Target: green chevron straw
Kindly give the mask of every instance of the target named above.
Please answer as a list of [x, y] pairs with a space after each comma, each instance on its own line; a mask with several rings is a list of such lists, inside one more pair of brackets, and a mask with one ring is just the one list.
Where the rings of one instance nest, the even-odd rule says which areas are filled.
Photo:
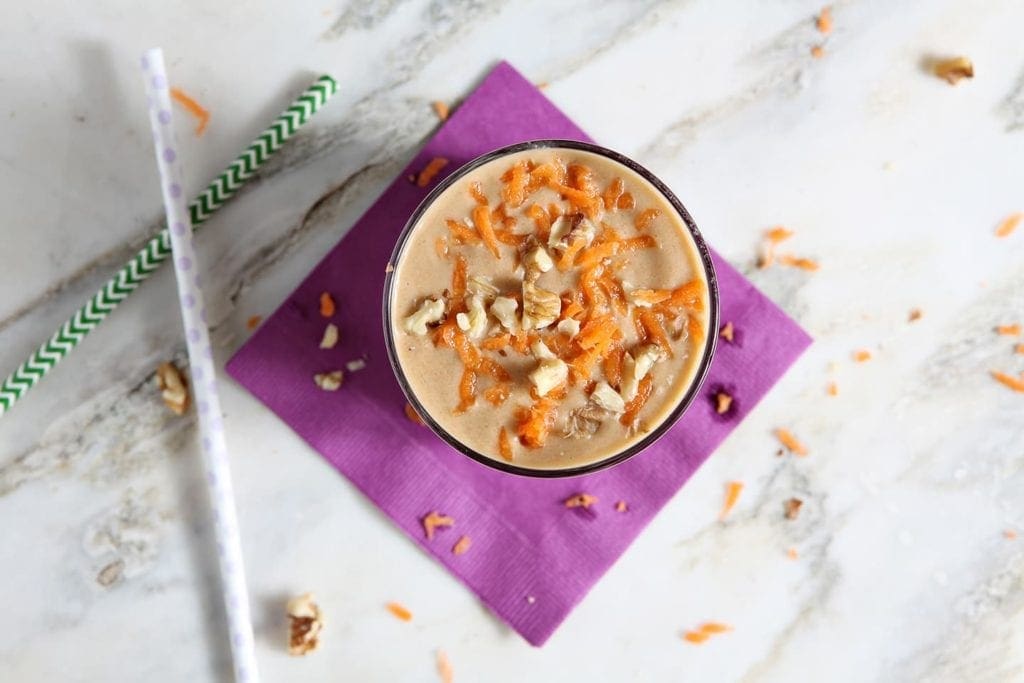
[[[0, 385], [0, 418], [25, 394], [36, 384], [94, 328], [102, 321], [171, 255], [170, 235], [166, 226], [113, 277]], [[197, 230], [213, 213], [231, 199], [269, 158], [337, 92], [337, 82], [331, 77], [323, 74], [308, 88], [196, 198], [188, 206], [193, 230]]]

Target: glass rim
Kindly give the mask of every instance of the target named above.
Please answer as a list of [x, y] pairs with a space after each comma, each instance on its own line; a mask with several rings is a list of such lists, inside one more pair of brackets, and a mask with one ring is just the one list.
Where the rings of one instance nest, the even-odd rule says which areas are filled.
[[[419, 204], [406, 223], [397, 239], [385, 276], [383, 291], [383, 321], [385, 344], [392, 369], [406, 398], [432, 432], [460, 453], [486, 466], [506, 473], [537, 478], [562, 478], [585, 475], [611, 467], [631, 458], [651, 446], [671, 428], [694, 402], [705, 382], [717, 344], [720, 301], [716, 274], [709, 250], [694, 220], [682, 203], [670, 189], [651, 172], [635, 161], [613, 150], [591, 143], [562, 139], [539, 139], [505, 146], [479, 156], [465, 164], [441, 181]], [[398, 358], [391, 320], [395, 274], [411, 234], [425, 212], [441, 194], [472, 171], [489, 162], [518, 152], [554, 148], [570, 149], [592, 153], [610, 159], [632, 170], [654, 186], [672, 206], [687, 228], [698, 252], [708, 286], [709, 313], [708, 328], [701, 358], [689, 387], [666, 417], [637, 442], [600, 460], [582, 465], [557, 469], [540, 469], [525, 467], [481, 453], [458, 440], [430, 415], [411, 388]]]

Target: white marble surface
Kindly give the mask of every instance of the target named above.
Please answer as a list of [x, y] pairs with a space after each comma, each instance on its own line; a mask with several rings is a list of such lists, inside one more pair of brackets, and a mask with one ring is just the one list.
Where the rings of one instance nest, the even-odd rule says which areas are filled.
[[[597, 139], [641, 160], [674, 186], [715, 246], [817, 337], [816, 344], [645, 532], [543, 649], [530, 649], [250, 396], [224, 376], [222, 387], [255, 613], [259, 656], [266, 680], [432, 681], [434, 649], [447, 651], [460, 681], [1016, 681], [1024, 678], [1024, 540], [1004, 538], [1004, 530], [1024, 526], [1024, 397], [992, 382], [988, 370], [1024, 371], [1024, 359], [992, 326], [1024, 320], [1024, 231], [1002, 242], [992, 236], [999, 219], [1024, 207], [1024, 63], [1019, 48], [1024, 5], [1017, 1], [839, 1], [823, 60], [813, 59], [815, 1], [521, 2], [240, 3], [68, 3], [44, 0], [9, 6], [0, 25], [0, 200], [0, 372], [6, 374], [153, 231], [160, 209], [136, 59], [150, 45], [164, 46], [173, 79], [213, 111], [208, 133], [184, 144], [193, 192], [235, 155], [315, 72], [337, 75], [343, 91], [240, 197], [211, 221], [200, 240], [221, 364], [242, 341], [248, 316], [270, 312], [370, 203], [436, 124], [428, 101], [461, 97], [499, 58], [508, 58]], [[223, 681], [229, 672], [193, 419], [166, 412], [151, 381], [156, 362], [184, 354], [170, 272], [159, 273], [0, 423], [0, 603], [0, 681]], [[322, 651], [297, 661], [283, 651], [281, 613], [286, 595], [315, 590], [329, 619]], [[818, 273], [752, 267], [760, 231], [780, 223], [797, 231], [788, 248], [821, 261]], [[960, 53], [974, 59], [978, 77], [953, 88], [921, 69], [926, 56]], [[807, 459], [777, 458], [772, 428], [789, 425], [812, 449]], [[680, 641], [682, 631], [711, 618], [736, 628], [699, 648]], [[748, 486], [730, 520], [717, 522], [724, 482], [737, 478]], [[417, 616], [400, 624], [382, 609], [390, 599], [407, 604]], [[798, 521], [784, 520], [781, 503], [792, 495], [807, 501]], [[874, 360], [857, 366], [849, 358], [855, 348], [872, 349]], [[828, 379], [838, 381], [839, 397], [824, 395]], [[916, 324], [905, 322], [914, 306], [925, 313]]]

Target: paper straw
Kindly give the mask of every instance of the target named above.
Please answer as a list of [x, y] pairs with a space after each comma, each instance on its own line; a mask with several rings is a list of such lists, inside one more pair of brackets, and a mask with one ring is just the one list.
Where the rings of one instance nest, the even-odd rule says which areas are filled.
[[[0, 385], [0, 418], [37, 383], [93, 329], [161, 265], [171, 252], [169, 231], [166, 226], [90, 299]], [[271, 156], [337, 92], [337, 83], [329, 75], [322, 75], [308, 88], [196, 198], [188, 206], [193, 229], [197, 229], [212, 214], [234, 196]]]
[[236, 682], [245, 683], [258, 681], [252, 629], [241, 547], [211, 347], [189, 215], [182, 192], [183, 172], [171, 111], [171, 103], [162, 51], [157, 47], [146, 52], [142, 59], [153, 136], [167, 221], [172, 227], [170, 238], [191, 372], [191, 386], [194, 394], [208, 486], [214, 519], [214, 525]]

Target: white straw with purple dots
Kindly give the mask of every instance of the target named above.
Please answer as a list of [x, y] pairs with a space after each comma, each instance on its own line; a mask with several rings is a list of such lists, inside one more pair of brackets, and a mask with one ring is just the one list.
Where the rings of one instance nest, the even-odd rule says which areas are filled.
[[191, 370], [191, 378], [197, 412], [215, 532], [236, 682], [247, 683], [258, 681], [253, 635], [240, 539], [214, 367], [188, 209], [182, 188], [183, 172], [171, 115], [171, 103], [162, 50], [155, 48], [146, 52], [141, 60], [167, 221], [170, 231], [172, 251]]

